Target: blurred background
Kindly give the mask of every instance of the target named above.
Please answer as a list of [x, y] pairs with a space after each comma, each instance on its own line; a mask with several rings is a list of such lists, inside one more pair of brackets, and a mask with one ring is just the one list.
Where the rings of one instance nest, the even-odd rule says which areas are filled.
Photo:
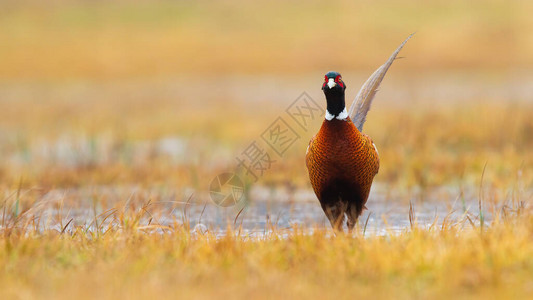
[[[485, 185], [506, 191], [531, 188], [533, 181], [533, 20], [533, 2], [496, 0], [369, 1], [16, 1], [3, 0], [0, 6], [0, 184], [4, 192], [21, 186], [38, 190], [41, 195], [52, 189], [72, 189], [97, 186], [161, 188], [173, 190], [184, 199], [194, 193], [199, 200], [214, 176], [235, 166], [237, 157], [252, 142], [304, 92], [324, 108], [325, 104], [321, 88], [324, 72], [338, 70], [347, 84], [347, 101], [351, 101], [368, 76], [379, 67], [409, 34], [416, 32], [387, 74], [365, 124], [365, 132], [375, 140], [381, 159], [381, 169], [375, 180], [386, 192], [421, 191], [442, 187], [477, 187], [486, 163]], [[322, 117], [310, 123], [307, 131], [297, 131], [301, 137], [254, 185], [293, 190], [310, 190], [304, 158], [308, 141], [321, 125]]]

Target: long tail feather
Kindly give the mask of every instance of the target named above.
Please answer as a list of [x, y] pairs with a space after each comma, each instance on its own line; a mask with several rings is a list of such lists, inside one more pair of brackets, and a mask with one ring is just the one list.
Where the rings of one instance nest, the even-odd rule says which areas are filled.
[[396, 49], [386, 62], [373, 73], [361, 88], [354, 100], [349, 112], [350, 117], [353, 122], [360, 132], [362, 131], [366, 116], [371, 106], [372, 101], [378, 90], [379, 86], [388, 70], [396, 58], [401, 49], [414, 34], [413, 33]]

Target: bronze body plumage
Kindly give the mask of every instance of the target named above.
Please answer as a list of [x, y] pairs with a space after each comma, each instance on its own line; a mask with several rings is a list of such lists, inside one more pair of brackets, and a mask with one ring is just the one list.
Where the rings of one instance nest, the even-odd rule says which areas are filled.
[[345, 106], [345, 85], [340, 74], [336, 72], [328, 72], [325, 76], [325, 80], [322, 86], [327, 102], [326, 116], [319, 131], [310, 141], [306, 155], [306, 163], [312, 187], [322, 207], [332, 226], [336, 230], [342, 230], [343, 223], [346, 214], [349, 232], [353, 229], [366, 204], [374, 177], [379, 172], [379, 158], [377, 149], [370, 137], [362, 133], [362, 129], [373, 98], [385, 74], [399, 52], [411, 35], [396, 50], [385, 64], [378, 69], [366, 82], [356, 97], [349, 114]]
[[318, 133], [310, 142], [306, 158], [306, 163], [311, 183], [324, 211], [334, 228], [339, 229], [342, 224], [345, 212], [348, 218], [347, 222], [349, 230], [353, 228], [366, 203], [374, 176], [379, 172], [379, 157], [371, 139], [359, 131], [348, 117], [345, 121], [334, 119], [330, 121], [325, 119]]

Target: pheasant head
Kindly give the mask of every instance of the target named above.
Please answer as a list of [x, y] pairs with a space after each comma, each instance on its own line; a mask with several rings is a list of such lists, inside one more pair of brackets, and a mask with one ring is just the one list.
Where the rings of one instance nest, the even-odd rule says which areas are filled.
[[327, 102], [326, 120], [330, 121], [334, 119], [342, 120], [346, 120], [348, 116], [348, 113], [345, 106], [345, 92], [346, 86], [342, 79], [341, 73], [331, 71], [326, 73], [324, 82], [322, 86], [322, 89], [325, 95]]

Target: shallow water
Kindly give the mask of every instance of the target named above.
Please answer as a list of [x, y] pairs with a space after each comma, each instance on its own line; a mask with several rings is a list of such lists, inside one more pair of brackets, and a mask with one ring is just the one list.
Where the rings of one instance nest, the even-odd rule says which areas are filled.
[[[288, 202], [271, 200], [272, 201], [257, 201], [246, 206], [235, 222], [235, 210], [213, 206], [192, 206], [188, 212], [191, 228], [201, 223], [201, 230], [205, 227], [215, 229], [225, 228], [228, 223], [241, 225], [245, 232], [254, 232], [258, 233], [265, 232], [272, 226], [278, 229], [288, 229], [295, 225], [308, 229], [319, 228], [330, 228], [329, 222], [325, 216], [317, 200]], [[470, 217], [472, 221], [478, 223], [478, 201], [473, 199], [464, 202], [452, 201], [453, 203], [436, 198], [422, 201], [418, 200], [408, 201], [388, 199], [385, 195], [373, 193], [367, 204], [367, 208], [359, 219], [359, 230], [363, 230], [370, 235], [383, 235], [389, 233], [398, 233], [411, 227], [409, 215], [411, 205], [414, 212], [413, 222], [422, 227], [428, 227], [432, 225], [442, 226], [445, 218], [448, 224], [464, 221], [466, 216]], [[491, 214], [485, 213], [485, 222], [490, 222]]]
[[[208, 231], [223, 235], [230, 228], [246, 235], [261, 235], [274, 229], [279, 230], [291, 229], [294, 225], [309, 231], [316, 229], [328, 229], [330, 225], [312, 191], [306, 190], [298, 190], [290, 194], [281, 189], [254, 188], [250, 194], [251, 201], [245, 206], [221, 207], [214, 204], [206, 195], [197, 192], [194, 200], [189, 192], [162, 189], [152, 190], [135, 187], [94, 187], [81, 189], [53, 190], [31, 194], [31, 190], [23, 193], [22, 197], [35, 197], [33, 204], [25, 214], [30, 218], [37, 217], [38, 230], [49, 229], [61, 230], [64, 226], [68, 232], [78, 226], [91, 230], [117, 225], [122, 226], [120, 216], [123, 211], [126, 216], [142, 215], [139, 226], [154, 225], [155, 230], [165, 231], [158, 226], [177, 226], [188, 222], [192, 232], [203, 232]], [[411, 229], [411, 221], [421, 227], [440, 226], [444, 223], [448, 225], [471, 226], [467, 216], [473, 224], [479, 224], [479, 203], [475, 191], [462, 192], [457, 189], [446, 187], [422, 193], [420, 191], [408, 193], [393, 192], [386, 187], [376, 184], [372, 191], [365, 211], [359, 221], [359, 230], [367, 235], [381, 235], [398, 233]], [[485, 224], [489, 224], [492, 217], [490, 212], [511, 204], [504, 201], [497, 204], [486, 200], [482, 205]], [[410, 208], [414, 219], [410, 220]]]

